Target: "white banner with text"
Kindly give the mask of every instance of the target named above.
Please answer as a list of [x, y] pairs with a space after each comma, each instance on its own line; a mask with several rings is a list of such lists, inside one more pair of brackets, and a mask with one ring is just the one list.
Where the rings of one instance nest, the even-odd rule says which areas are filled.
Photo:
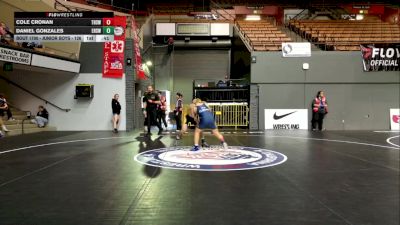
[[282, 130], [297, 130], [299, 129], [304, 130], [308, 130], [308, 109], [265, 109], [265, 129]]
[[282, 56], [285, 57], [311, 57], [311, 44], [308, 42], [293, 42], [287, 43], [289, 42], [285, 43], [282, 43]]
[[29, 65], [31, 64], [31, 60], [32, 54], [27, 52], [19, 51], [7, 48], [4, 48], [0, 47], [0, 61], [3, 61], [15, 63]]

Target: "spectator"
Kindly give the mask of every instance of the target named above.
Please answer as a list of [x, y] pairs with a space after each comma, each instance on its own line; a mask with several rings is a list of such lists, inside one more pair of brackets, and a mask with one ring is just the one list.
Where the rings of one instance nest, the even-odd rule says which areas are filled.
[[148, 131], [147, 130], [147, 123], [148, 125], [147, 116], [145, 105], [146, 100], [145, 96], [147, 95], [147, 91], [146, 90], [141, 98], [141, 102], [142, 102], [141, 108], [144, 116], [144, 132]]
[[16, 120], [12, 117], [12, 113], [10, 108], [7, 103], [7, 101], [4, 95], [2, 94], [0, 94], [0, 117], [3, 117], [4, 116], [4, 112], [8, 113], [7, 114], [8, 120], [11, 121]]
[[180, 132], [182, 128], [182, 120], [183, 102], [183, 96], [182, 94], [178, 92], [176, 95], [177, 100], [174, 112], [176, 123], [176, 138], [178, 141], [181, 137], [180, 136]]
[[12, 32], [8, 26], [6, 26], [6, 25], [3, 21], [1, 24], [2, 28], [3, 26], [6, 32], [6, 35], [12, 39], [14, 38], [14, 33], [12, 33]]
[[4, 135], [1, 130], [3, 130], [5, 132], [9, 132], [9, 131], [6, 127], [1, 117], [0, 118], [0, 137], [4, 136]]
[[225, 78], [225, 82], [227, 87], [231, 87], [232, 85], [232, 81], [230, 80], [228, 75], [226, 75]]
[[22, 47], [30, 49], [41, 48], [43, 48], [43, 45], [39, 42], [23, 42], [22, 45]]
[[174, 45], [174, 41], [173, 37], [169, 37], [168, 40], [168, 54], [171, 54], [172, 50], [173, 52]]
[[112, 107], [113, 119], [112, 117], [113, 125], [113, 131], [114, 133], [118, 133], [118, 129], [117, 129], [120, 119], [121, 106], [118, 100], [119, 99], [119, 95], [117, 94], [115, 94], [113, 99], [112, 100]]
[[312, 129], [313, 131], [316, 130], [316, 124], [318, 124], [318, 128], [320, 131], [323, 130], [323, 120], [325, 116], [328, 112], [326, 97], [324, 96], [324, 92], [322, 91], [318, 91], [316, 98], [313, 100], [312, 107], [313, 112], [311, 124], [312, 125]]
[[6, 25], [4, 22], [0, 22], [0, 30], [1, 42], [6, 43], [8, 44], [10, 40], [12, 40], [14, 36], [14, 35]]
[[158, 92], [160, 100], [160, 105], [158, 107], [157, 115], [158, 123], [160, 123], [160, 125], [164, 124], [165, 128], [167, 128], [166, 115], [167, 106], [166, 101], [166, 97], [161, 94], [161, 92]]
[[39, 111], [38, 112], [35, 118], [36, 119], [32, 119], [31, 122], [37, 124], [38, 126], [38, 127], [42, 128], [46, 126], [48, 122], [49, 116], [48, 111], [43, 107], [45, 106], [40, 105], [38, 108]]
[[4, 27], [3, 26], [4, 23], [2, 21], [0, 24], [0, 38], [2, 43], [7, 43], [5, 39], [6, 37], [6, 31]]

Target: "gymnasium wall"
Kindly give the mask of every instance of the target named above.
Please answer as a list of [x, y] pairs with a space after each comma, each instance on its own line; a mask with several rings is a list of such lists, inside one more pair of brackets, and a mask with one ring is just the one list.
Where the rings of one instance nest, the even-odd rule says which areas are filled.
[[[32, 71], [14, 70], [12, 74], [8, 74], [8, 78], [41, 97], [63, 108], [70, 108], [71, 112], [64, 112], [17, 88], [13, 88], [13, 86], [9, 86], [7, 93], [10, 102], [14, 103], [17, 107], [23, 110], [31, 111], [36, 114], [38, 105], [44, 105], [48, 110], [50, 115], [49, 126], [55, 126], [59, 131], [76, 130], [111, 130], [112, 127], [111, 122], [112, 113], [111, 108], [111, 100], [114, 93], [120, 93], [120, 103], [125, 110], [125, 79], [103, 79], [101, 73], [82, 73], [77, 75], [62, 73], [52, 73], [48, 71]], [[75, 89], [75, 85], [82, 83], [94, 85], [94, 99], [74, 99]], [[125, 112], [123, 109], [121, 113], [122, 119], [120, 129], [125, 131]]]
[[184, 96], [186, 102], [191, 101], [192, 97], [193, 87], [192, 87], [194, 79], [200, 79], [223, 80], [225, 76], [229, 74], [230, 66], [230, 50], [176, 50], [168, 56], [166, 48], [157, 48], [153, 54], [154, 55], [155, 84], [156, 88], [162, 90], [172, 90], [172, 99], [175, 99], [175, 92], [181, 92]]
[[[400, 100], [400, 71], [384, 72], [362, 72], [361, 52], [320, 52], [312, 52], [312, 57], [306, 58], [283, 58], [280, 52], [253, 52], [252, 56], [257, 57], [257, 62], [251, 65], [251, 82], [259, 85], [259, 106], [258, 113], [259, 119], [258, 123], [259, 129], [264, 129], [264, 109], [271, 108], [286, 109], [305, 108], [310, 109], [312, 101], [318, 90], [325, 90], [329, 107], [329, 113], [324, 121], [326, 129], [333, 130], [369, 130], [390, 129], [389, 108], [399, 108]], [[310, 69], [306, 71], [302, 69], [302, 64], [306, 62], [310, 64]], [[311, 110], [309, 110], [309, 121], [311, 118]]]
[[[102, 57], [102, 44], [87, 43], [82, 45], [81, 64], [81, 72], [77, 74], [14, 64], [14, 71], [10, 72], [1, 72], [1, 74], [28, 90], [45, 99], [63, 108], [71, 109], [71, 112], [64, 112], [25, 92], [6, 83], [0, 79], [0, 90], [4, 92], [8, 97], [9, 101], [15, 104], [15, 106], [23, 110], [31, 111], [36, 114], [38, 105], [44, 105], [49, 112], [50, 116], [49, 125], [55, 127], [60, 131], [75, 130], [79, 131], [90, 130], [112, 130], [111, 120], [112, 116], [111, 105], [111, 100], [116, 92], [120, 95], [120, 101], [122, 108], [120, 130], [125, 130], [126, 126], [126, 122], [125, 75], [120, 79], [103, 78], [101, 70]], [[74, 99], [75, 87], [78, 84], [94, 84], [94, 98], [90, 99]]]

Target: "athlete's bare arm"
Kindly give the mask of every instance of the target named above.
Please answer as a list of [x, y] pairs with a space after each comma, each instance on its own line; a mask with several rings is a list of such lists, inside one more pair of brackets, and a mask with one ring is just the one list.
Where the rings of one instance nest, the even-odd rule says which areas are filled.
[[197, 109], [196, 104], [191, 104], [190, 107], [191, 111], [190, 109], [190, 115], [196, 122], [197, 123], [199, 122], [197, 114]]

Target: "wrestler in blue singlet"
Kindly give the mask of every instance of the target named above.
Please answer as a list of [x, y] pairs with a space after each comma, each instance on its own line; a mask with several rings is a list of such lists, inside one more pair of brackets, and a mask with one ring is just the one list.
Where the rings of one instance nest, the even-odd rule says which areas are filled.
[[215, 129], [217, 128], [215, 124], [214, 117], [213, 113], [211, 112], [210, 108], [203, 103], [202, 105], [196, 106], [197, 108], [197, 113], [199, 116], [199, 126], [198, 124], [199, 129]]

